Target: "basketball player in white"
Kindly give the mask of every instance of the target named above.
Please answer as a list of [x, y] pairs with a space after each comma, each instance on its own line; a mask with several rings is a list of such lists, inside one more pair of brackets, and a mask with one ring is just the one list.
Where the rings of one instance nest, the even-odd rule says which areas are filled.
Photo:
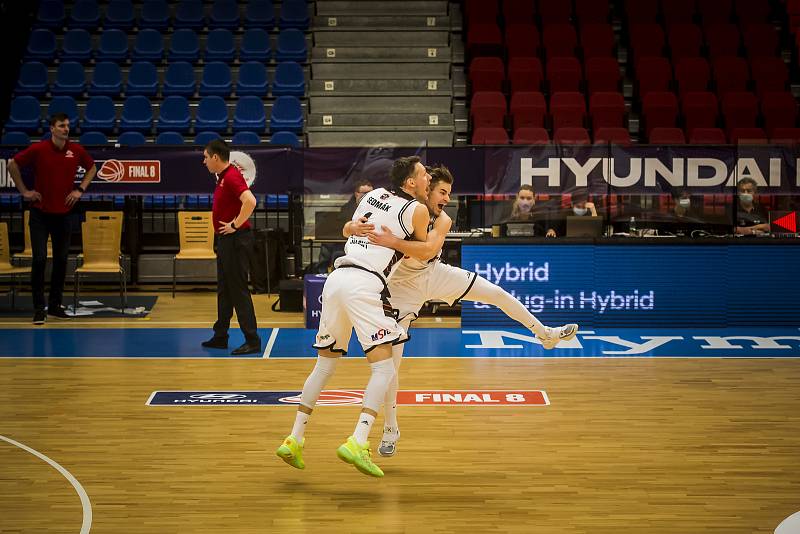
[[[366, 234], [372, 243], [396, 249], [406, 255], [389, 281], [392, 307], [399, 311], [398, 320], [406, 333], [392, 349], [396, 374], [386, 394], [384, 434], [378, 451], [383, 456], [393, 456], [399, 436], [396, 408], [396, 395], [399, 383], [398, 372], [403, 352], [403, 344], [409, 337], [407, 332], [425, 302], [433, 300], [447, 302], [450, 306], [461, 300], [475, 301], [494, 305], [533, 332], [545, 349], [552, 349], [561, 341], [571, 340], [577, 334], [578, 324], [569, 324], [555, 328], [546, 327], [519, 301], [503, 289], [472, 272], [442, 263], [440, 257], [445, 237], [452, 224], [452, 220], [443, 209], [450, 200], [453, 178], [446, 166], [429, 169], [431, 177], [430, 192], [426, 203], [431, 217], [427, 242], [402, 241], [388, 234], [368, 231], [368, 226], [351, 226]], [[433, 256], [429, 261], [420, 261], [415, 257]]]
[[[327, 279], [323, 290], [320, 325], [314, 346], [319, 352], [315, 367], [304, 384], [293, 430], [276, 452], [289, 465], [301, 469], [305, 467], [302, 457], [305, 427], [319, 396], [335, 369], [339, 356], [346, 353], [353, 328], [364, 350], [372, 371], [364, 394], [363, 407], [354, 432], [337, 450], [338, 457], [369, 476], [382, 477], [384, 472], [372, 462], [368, 436], [395, 373], [395, 367], [392, 356], [392, 345], [405, 335], [388, 300], [387, 280], [403, 256], [393, 249], [372, 243], [365, 237], [350, 235], [345, 246], [345, 255], [335, 261], [335, 269]], [[390, 173], [393, 190], [378, 188], [366, 194], [357, 207], [351, 222], [365, 220], [400, 240], [411, 238], [426, 242], [430, 217], [428, 208], [416, 199], [426, 200], [430, 177], [417, 156], [396, 159]]]

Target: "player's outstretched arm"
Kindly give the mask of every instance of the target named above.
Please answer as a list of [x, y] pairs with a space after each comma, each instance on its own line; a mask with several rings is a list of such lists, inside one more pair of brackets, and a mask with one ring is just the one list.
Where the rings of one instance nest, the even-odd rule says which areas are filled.
[[[446, 213], [442, 212], [435, 222], [433, 228], [427, 232], [424, 241], [417, 239], [417, 222], [415, 219], [415, 231], [414, 238], [416, 239], [411, 241], [399, 239], [392, 235], [388, 228], [382, 227], [382, 233], [369, 232], [368, 237], [372, 243], [399, 251], [405, 255], [412, 257], [421, 261], [426, 261], [436, 256], [442, 248], [444, 243], [445, 238], [452, 225], [452, 220]], [[423, 228], [427, 231], [427, 225]]]

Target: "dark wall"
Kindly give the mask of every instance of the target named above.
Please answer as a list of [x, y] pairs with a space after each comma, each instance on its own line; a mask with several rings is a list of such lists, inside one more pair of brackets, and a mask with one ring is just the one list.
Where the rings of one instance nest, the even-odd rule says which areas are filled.
[[4, 124], [8, 116], [11, 98], [19, 73], [21, 59], [24, 53], [35, 17], [38, 10], [39, 0], [0, 0], [0, 54], [2, 54], [3, 72], [0, 78], [0, 121]]

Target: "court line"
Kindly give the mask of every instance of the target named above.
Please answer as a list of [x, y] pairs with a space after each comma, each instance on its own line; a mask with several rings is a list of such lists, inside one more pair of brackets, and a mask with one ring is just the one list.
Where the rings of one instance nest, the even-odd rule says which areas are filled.
[[271, 333], [263, 354], [263, 358], [269, 358], [277, 338], [278, 333], [280, 329], [278, 328], [274, 328]]
[[[106, 322], [86, 321], [72, 320], [55, 323], [65, 328], [69, 328], [75, 326], [99, 326], [97, 325], [128, 326], [139, 325], [146, 327], [157, 325], [202, 325], [206, 326], [210, 325], [213, 321], [145, 321], [126, 319], [114, 322]], [[257, 323], [257, 327], [269, 328], [273, 325], [293, 326], [301, 329], [304, 323], [302, 319], [295, 321], [262, 321]], [[7, 326], [32, 326], [31, 321], [18, 321], [14, 322], [0, 322], [0, 328]], [[232, 321], [231, 326], [238, 326], [238, 322]]]
[[78, 494], [81, 501], [83, 512], [83, 519], [80, 534], [87, 534], [90, 532], [92, 520], [92, 510], [89, 498], [83, 487], [72, 474], [59, 464], [43, 454], [29, 447], [10, 438], [0, 435], [1, 439], [34, 455], [48, 463], [63, 475], [71, 484]]

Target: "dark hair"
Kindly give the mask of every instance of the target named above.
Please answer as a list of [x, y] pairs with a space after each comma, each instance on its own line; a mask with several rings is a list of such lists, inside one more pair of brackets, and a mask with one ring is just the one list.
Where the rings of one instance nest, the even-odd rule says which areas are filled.
[[207, 143], [205, 149], [210, 156], [217, 155], [221, 160], [226, 162], [229, 161], [230, 153], [230, 148], [228, 144], [223, 140], [218, 138], [219, 139], [214, 139]]
[[519, 191], [527, 190], [528, 191], [535, 195], [535, 193], [534, 189], [532, 185], [524, 184], [519, 187]]
[[54, 126], [57, 122], [61, 122], [67, 120], [69, 120], [69, 116], [66, 113], [62, 112], [57, 112], [50, 116], [49, 120], [49, 124], [50, 126]]
[[753, 186], [754, 190], [758, 190], [758, 185], [756, 181], [752, 178], [748, 177], [744, 177], [737, 182], [737, 188], [742, 185], [745, 184], [749, 184]]
[[451, 173], [448, 168], [442, 165], [435, 167], [427, 167], [428, 172], [431, 176], [430, 187], [432, 191], [434, 184], [440, 182], [444, 182], [448, 184], [453, 185], [454, 179]]
[[413, 175], [415, 169], [415, 165], [420, 162], [420, 158], [417, 156], [410, 156], [408, 157], [401, 157], [394, 161], [390, 173], [390, 179], [393, 188], [397, 190], [401, 189], [407, 179]]
[[359, 179], [361, 180], [356, 181], [353, 187], [353, 193], [355, 193], [359, 192], [360, 188], [365, 186], [369, 186], [370, 188], [374, 188], [373, 184], [368, 180], [364, 179]]

